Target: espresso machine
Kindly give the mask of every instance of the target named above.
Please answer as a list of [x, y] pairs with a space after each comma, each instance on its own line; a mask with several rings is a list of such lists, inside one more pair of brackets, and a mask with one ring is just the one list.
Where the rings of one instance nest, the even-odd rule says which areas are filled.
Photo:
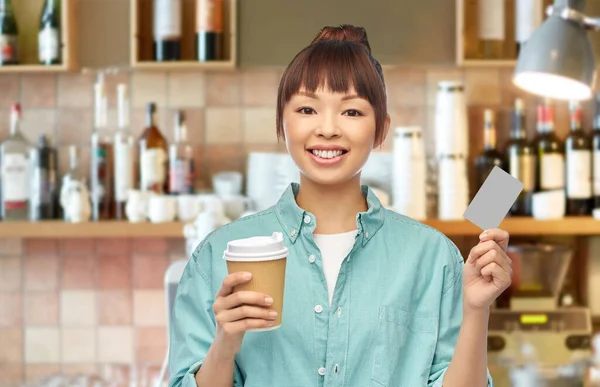
[[[587, 363], [591, 356], [591, 344], [592, 326], [589, 308], [577, 306], [562, 306], [559, 299], [574, 251], [566, 246], [544, 244], [510, 245], [507, 254], [513, 261], [513, 280], [511, 286], [503, 296], [508, 299], [508, 303], [504, 308], [496, 307], [491, 310], [488, 334], [488, 362], [491, 373], [497, 387], [576, 387], [583, 386]], [[523, 382], [525, 373], [529, 373], [529, 382]]]

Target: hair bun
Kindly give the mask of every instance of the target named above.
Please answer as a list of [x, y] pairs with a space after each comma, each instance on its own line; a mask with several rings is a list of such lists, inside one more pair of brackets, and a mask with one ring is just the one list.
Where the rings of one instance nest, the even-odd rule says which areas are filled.
[[321, 29], [321, 30], [310, 44], [325, 40], [333, 40], [354, 42], [363, 46], [371, 53], [371, 49], [368, 40], [366, 30], [362, 27], [344, 24], [336, 27], [328, 26]]

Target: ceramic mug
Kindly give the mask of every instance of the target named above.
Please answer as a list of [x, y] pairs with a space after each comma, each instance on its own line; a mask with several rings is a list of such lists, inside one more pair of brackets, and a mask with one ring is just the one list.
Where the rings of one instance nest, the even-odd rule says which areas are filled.
[[155, 223], [170, 222], [174, 220], [176, 215], [177, 209], [177, 202], [176, 197], [165, 195], [156, 195], [150, 197], [148, 203], [148, 217], [151, 222]]

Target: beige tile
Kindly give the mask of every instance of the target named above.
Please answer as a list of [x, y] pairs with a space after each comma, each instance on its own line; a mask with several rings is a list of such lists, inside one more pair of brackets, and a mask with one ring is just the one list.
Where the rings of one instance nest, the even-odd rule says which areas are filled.
[[242, 79], [242, 86], [243, 90], [242, 97], [242, 102], [244, 106], [268, 106], [275, 107], [277, 102], [277, 94], [280, 78], [280, 72], [277, 70], [267, 69], [269, 70], [248, 70], [243, 72]]
[[27, 327], [25, 331], [25, 363], [36, 363], [43, 364], [60, 362], [60, 333], [59, 328], [41, 327]]
[[24, 365], [22, 363], [4, 363], [0, 362], [0, 386], [7, 387], [22, 386], [25, 379], [24, 378], [25, 373], [24, 369]]
[[89, 144], [93, 126], [93, 120], [92, 111], [89, 109], [61, 109], [59, 113], [57, 134], [58, 144], [62, 145], [83, 144]]
[[214, 144], [236, 144], [242, 142], [242, 111], [238, 108], [219, 108], [211, 107], [205, 109], [205, 136], [206, 145], [210, 146]]
[[130, 325], [132, 322], [133, 307], [132, 290], [103, 290], [99, 292], [99, 325]]
[[236, 106], [240, 105], [242, 100], [241, 97], [241, 77], [239, 73], [235, 72], [233, 73], [212, 73], [207, 77], [206, 88], [206, 105], [211, 107], [216, 106]]
[[12, 292], [8, 293], [2, 292], [0, 295], [0, 327], [16, 327], [22, 325], [23, 320], [22, 293]]
[[386, 87], [388, 102], [388, 106], [422, 106], [425, 102], [425, 94], [426, 74], [424, 70], [408, 69], [396, 69], [389, 72], [386, 77]]
[[56, 256], [58, 251], [57, 248], [58, 244], [56, 240], [52, 239], [38, 238], [34, 238], [25, 240], [25, 250], [28, 256]]
[[167, 260], [166, 253], [158, 254], [152, 254], [146, 253], [144, 254], [135, 254], [133, 257], [133, 284], [135, 289], [160, 289], [164, 287], [164, 278], [167, 267]]
[[0, 255], [20, 255], [23, 249], [23, 244], [21, 238], [0, 238]]
[[[0, 108], [9, 108], [15, 103], [20, 102], [19, 89], [19, 77], [16, 75], [0, 75], [0, 90], [2, 91], [0, 94]], [[2, 122], [3, 125], [9, 122]]]
[[122, 83], [128, 86], [129, 90], [129, 94], [131, 97], [131, 80], [132, 76], [126, 72], [121, 73], [113, 74], [106, 77], [106, 85], [108, 104], [110, 108], [117, 108], [117, 85]]
[[202, 72], [186, 72], [180, 73], [174, 72], [169, 74], [168, 83], [168, 103], [169, 107], [178, 107], [185, 108], [204, 107], [206, 103], [206, 74]]
[[466, 100], [468, 105], [497, 105], [501, 103], [500, 82], [499, 69], [469, 69], [465, 71], [465, 90]]
[[276, 117], [276, 113], [274, 108], [245, 108], [243, 112], [244, 138], [244, 144], [258, 144], [277, 143], [276, 127], [275, 123]]
[[97, 294], [93, 291], [62, 291], [60, 296], [61, 296], [60, 310], [61, 314], [61, 326], [92, 326], [97, 324]]
[[[88, 173], [90, 166], [90, 147], [88, 143], [84, 145], [77, 145], [78, 153], [78, 169], [84, 173]], [[69, 171], [69, 154], [68, 145], [57, 145], [58, 155], [58, 160], [59, 174], [62, 178], [63, 175]]]
[[19, 328], [0, 328], [0, 364], [7, 363], [21, 363], [23, 360], [23, 351], [24, 345], [23, 330], [20, 326]]
[[57, 138], [56, 132], [57, 124], [57, 111], [53, 109], [32, 109], [23, 114], [23, 119], [21, 125], [22, 132], [30, 142], [37, 145], [39, 137], [42, 135], [46, 135], [50, 139], [51, 143], [55, 142]]
[[136, 358], [139, 363], [161, 363], [167, 350], [167, 334], [164, 328], [138, 328], [136, 331], [136, 352], [137, 350]]
[[42, 379], [60, 374], [61, 370], [61, 365], [57, 363], [55, 364], [27, 364], [25, 370], [25, 379], [27, 383], [32, 383], [37, 382]]
[[61, 334], [61, 344], [62, 362], [71, 364], [76, 363], [93, 363], [96, 359], [96, 328], [63, 328]]
[[165, 295], [164, 290], [134, 290], [133, 297], [134, 325], [148, 327], [160, 327], [166, 325], [166, 318]]
[[166, 73], [134, 73], [132, 77], [131, 103], [134, 108], [144, 108], [148, 103], [153, 102], [157, 104], [157, 107], [166, 107], [167, 81]]
[[15, 291], [20, 291], [22, 287], [22, 260], [20, 256], [0, 256], [0, 291], [6, 292]]
[[65, 375], [74, 375], [72, 376], [84, 374], [91, 375], [99, 375], [99, 368], [97, 364], [66, 364], [62, 363], [62, 374]]
[[40, 291], [42, 292], [25, 292], [25, 323], [29, 326], [53, 326], [58, 325], [59, 319], [59, 308], [58, 293], [56, 292]]
[[[187, 129], [187, 137], [189, 142], [194, 145], [204, 145], [204, 125], [205, 117], [204, 108], [188, 108], [183, 110]], [[174, 141], [174, 130], [171, 130], [166, 133], [166, 137], [171, 141]], [[169, 117], [173, 118], [178, 110], [174, 109], [169, 109]], [[170, 119], [170, 123], [174, 121]]]
[[29, 256], [25, 257], [25, 289], [31, 291], [44, 291], [55, 290], [58, 288], [59, 278], [59, 264], [57, 256], [50, 256], [40, 255], [38, 256]]
[[93, 105], [93, 85], [95, 81], [94, 77], [90, 75], [74, 74], [60, 74], [58, 77], [58, 107], [81, 108], [91, 108]]
[[[61, 263], [61, 289], [93, 289], [97, 287], [97, 261], [93, 253], [83, 253], [75, 255], [64, 255], [68, 253], [60, 251], [62, 256]], [[94, 244], [91, 239], [92, 246], [93, 248]]]
[[462, 70], [453, 68], [451, 69], [431, 69], [426, 72], [426, 88], [427, 106], [436, 107], [436, 100], [438, 89], [439, 82], [444, 81], [459, 81], [464, 82], [464, 75]]
[[57, 76], [53, 74], [27, 74], [21, 76], [21, 100], [25, 109], [34, 108], [53, 108], [56, 106], [57, 98]]
[[133, 353], [134, 353], [133, 327], [128, 326], [108, 327], [104, 326], [100, 326], [97, 331], [98, 337], [98, 361], [102, 363], [131, 363], [134, 359]]

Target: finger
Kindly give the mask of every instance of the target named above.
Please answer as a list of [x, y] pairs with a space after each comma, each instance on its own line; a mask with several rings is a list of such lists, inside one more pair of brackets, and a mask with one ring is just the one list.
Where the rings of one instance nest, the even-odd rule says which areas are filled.
[[497, 263], [500, 267], [511, 275], [512, 275], [512, 269], [506, 257], [504, 252], [498, 247], [495, 249], [489, 251], [472, 263], [483, 273], [482, 270], [484, 267], [492, 263]]
[[497, 244], [494, 240], [490, 240], [485, 242], [481, 242], [477, 245], [472, 248], [470, 252], [467, 260], [470, 262], [474, 262], [482, 256], [489, 251], [493, 250], [496, 246], [497, 248]]
[[224, 278], [222, 285], [219, 291], [215, 297], [226, 297], [233, 293], [233, 288], [238, 285], [248, 282], [252, 277], [251, 273], [243, 272], [237, 272], [229, 275]]
[[495, 241], [505, 252], [507, 250], [510, 237], [509, 233], [507, 231], [500, 229], [491, 229], [489, 230], [485, 230], [479, 237], [480, 241], [483, 242], [491, 240]]
[[266, 320], [271, 320], [275, 319], [277, 315], [276, 311], [266, 308], [247, 305], [239, 307], [222, 311], [216, 315], [216, 321], [222, 325], [226, 323], [233, 322], [249, 318], [261, 319]]
[[224, 331], [229, 334], [234, 334], [244, 332], [250, 329], [256, 329], [269, 327], [274, 325], [274, 321], [270, 320], [256, 319], [248, 318], [241, 320], [237, 321], [228, 323], [223, 326]]
[[484, 277], [487, 277], [490, 282], [495, 278], [509, 285], [510, 285], [511, 281], [511, 276], [497, 264], [494, 262], [483, 268], [481, 272]]
[[242, 305], [266, 306], [270, 306], [273, 302], [272, 298], [265, 294], [257, 292], [251, 291], [240, 291], [218, 300], [218, 310], [226, 310], [235, 308]]

